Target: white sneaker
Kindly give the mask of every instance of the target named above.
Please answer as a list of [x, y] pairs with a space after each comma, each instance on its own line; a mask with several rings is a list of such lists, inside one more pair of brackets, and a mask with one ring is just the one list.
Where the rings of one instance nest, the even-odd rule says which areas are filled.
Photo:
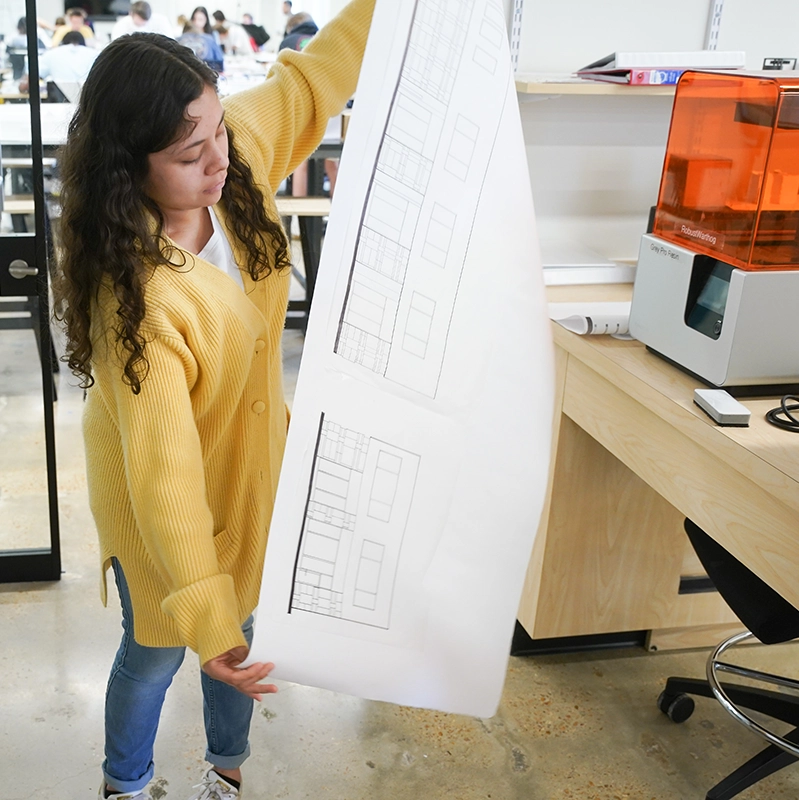
[[188, 800], [240, 800], [240, 792], [211, 767], [205, 774], [201, 783], [194, 787], [200, 790]]
[[100, 788], [98, 794], [98, 800], [151, 800], [150, 795], [140, 791], [124, 793], [112, 793], [106, 796], [104, 792], [105, 787], [105, 783], [103, 783]]

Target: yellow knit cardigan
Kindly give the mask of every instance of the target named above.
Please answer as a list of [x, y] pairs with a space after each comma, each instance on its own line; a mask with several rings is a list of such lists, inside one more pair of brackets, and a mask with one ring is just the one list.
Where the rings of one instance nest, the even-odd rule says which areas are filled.
[[[105, 575], [112, 556], [120, 560], [131, 591], [136, 642], [149, 646], [188, 646], [198, 652], [201, 663], [245, 642], [240, 627], [257, 603], [269, 525], [286, 437], [286, 413], [282, 385], [281, 338], [287, 303], [289, 275], [275, 273], [255, 283], [243, 270], [245, 292], [227, 275], [209, 263], [191, 256], [189, 269], [158, 268], [145, 287], [147, 311], [142, 327], [150, 370], [137, 396], [122, 381], [121, 361], [113, 335], [117, 305], [110, 291], [102, 291], [92, 314], [94, 386], [89, 390], [83, 419], [90, 503], [99, 534], [102, 566], [102, 596], [106, 600]], [[284, 51], [263, 85], [225, 100], [226, 121], [265, 196], [268, 212], [275, 220], [274, 188], [318, 146], [330, 117], [339, 113], [355, 89], [375, 0], [356, 0], [318, 34], [303, 52]], [[228, 236], [239, 264], [245, 264], [245, 255], [228, 228]]]

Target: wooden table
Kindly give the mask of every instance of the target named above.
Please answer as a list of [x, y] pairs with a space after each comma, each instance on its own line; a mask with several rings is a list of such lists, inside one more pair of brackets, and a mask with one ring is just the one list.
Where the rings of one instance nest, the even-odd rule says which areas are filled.
[[[702, 573], [681, 526], [685, 516], [693, 520], [792, 603], [799, 605], [799, 437], [769, 425], [764, 418], [765, 411], [779, 404], [777, 398], [743, 400], [752, 413], [750, 428], [719, 428], [693, 402], [693, 390], [702, 384], [647, 351], [642, 344], [603, 336], [578, 336], [553, 323], [558, 375], [550, 492], [530, 565], [518, 618], [533, 639], [647, 629], [650, 649], [705, 645], [717, 642], [728, 628], [742, 628], [716, 592], [679, 593], [681, 579]], [[589, 287], [591, 297], [611, 300], [629, 298], [632, 287]], [[579, 299], [579, 287], [551, 287], [550, 301]]]
[[[0, 105], [0, 145], [6, 146], [11, 145], [26, 146], [30, 147], [31, 137], [30, 107], [26, 104], [5, 103]], [[65, 143], [68, 125], [76, 109], [75, 105], [67, 103], [45, 103], [40, 106], [42, 127], [42, 140], [45, 147], [55, 147]]]
[[29, 96], [28, 92], [24, 92], [14, 88], [0, 89], [0, 104], [8, 102], [9, 103], [25, 103], [29, 100]]

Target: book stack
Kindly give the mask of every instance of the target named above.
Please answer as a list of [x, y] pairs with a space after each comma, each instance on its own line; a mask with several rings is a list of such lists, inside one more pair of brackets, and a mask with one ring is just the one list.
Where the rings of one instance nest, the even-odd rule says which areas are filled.
[[675, 85], [684, 71], [690, 69], [721, 69], [725, 70], [740, 69], [745, 66], [745, 53], [741, 51], [726, 51], [702, 50], [697, 51], [663, 52], [616, 52], [596, 61], [577, 71], [575, 75], [585, 79], [629, 85]]

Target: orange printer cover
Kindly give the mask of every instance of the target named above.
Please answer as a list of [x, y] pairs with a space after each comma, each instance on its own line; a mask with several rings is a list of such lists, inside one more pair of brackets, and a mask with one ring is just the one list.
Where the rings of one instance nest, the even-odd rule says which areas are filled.
[[799, 74], [783, 72], [710, 72], [686, 71], [680, 79], [676, 91], [653, 232], [664, 239], [746, 270], [799, 268]]

